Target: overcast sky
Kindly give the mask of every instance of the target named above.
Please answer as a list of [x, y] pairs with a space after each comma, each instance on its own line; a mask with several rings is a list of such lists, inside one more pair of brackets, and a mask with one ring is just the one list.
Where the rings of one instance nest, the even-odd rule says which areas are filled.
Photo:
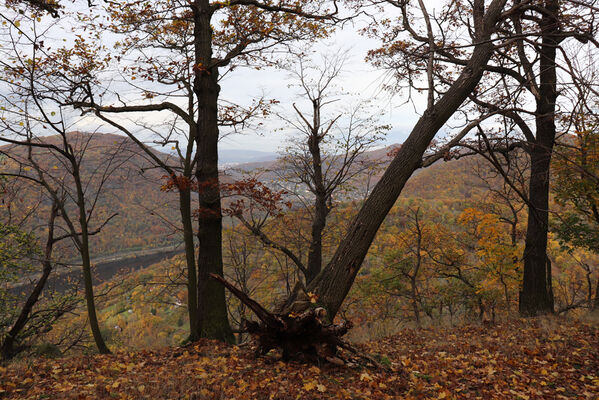
[[[418, 112], [424, 111], [425, 99], [418, 95], [413, 102], [406, 103], [406, 94], [393, 96], [380, 88], [389, 78], [385, 72], [377, 69], [365, 61], [367, 51], [377, 47], [377, 41], [365, 37], [356, 32], [357, 28], [347, 27], [336, 32], [333, 37], [315, 45], [314, 59], [318, 60], [323, 53], [339, 50], [349, 50], [350, 56], [345, 66], [345, 72], [337, 82], [344, 90], [356, 94], [355, 99], [372, 99], [375, 106], [383, 112], [379, 123], [392, 125], [384, 144], [400, 143], [404, 141], [418, 117]], [[301, 103], [297, 96], [297, 90], [288, 87], [290, 80], [290, 73], [274, 69], [266, 69], [257, 71], [249, 69], [238, 69], [221, 81], [221, 98], [245, 105], [249, 99], [259, 97], [264, 94], [266, 98], [274, 98], [281, 101], [277, 111], [292, 114], [293, 102]], [[284, 145], [287, 135], [281, 132], [272, 132], [277, 126], [281, 128], [285, 123], [273, 119], [262, 129], [263, 135], [251, 133], [229, 135], [221, 141], [221, 148], [226, 149], [247, 149], [274, 152]]]
[[[368, 50], [377, 48], [379, 43], [358, 33], [359, 28], [364, 27], [364, 23], [357, 22], [354, 26], [348, 24], [338, 30], [324, 42], [310, 44], [316, 61], [324, 54], [345, 50], [349, 52], [348, 60], [345, 65], [344, 72], [337, 81], [338, 86], [345, 91], [355, 94], [352, 102], [353, 106], [360, 100], [371, 100], [374, 108], [381, 111], [380, 124], [390, 125], [391, 129], [381, 146], [404, 141], [418, 117], [418, 113], [425, 109], [425, 100], [423, 95], [416, 95], [410, 102], [406, 102], [406, 94], [392, 94], [382, 90], [382, 85], [390, 80], [384, 71], [377, 70], [365, 60]], [[268, 99], [276, 99], [280, 101], [279, 106], [273, 111], [290, 116], [294, 115], [292, 105], [296, 102], [301, 109], [302, 100], [297, 97], [298, 89], [288, 87], [291, 81], [289, 72], [270, 68], [255, 70], [247, 68], [238, 68], [221, 80], [221, 99], [248, 106], [252, 100], [263, 96]], [[248, 131], [243, 134], [228, 135], [222, 139], [220, 145], [221, 149], [252, 150], [270, 152], [280, 151], [289, 137], [289, 130], [285, 131], [285, 123], [272, 116], [258, 131]], [[98, 120], [90, 116], [76, 119], [71, 129], [75, 130], [119, 133], [105, 126], [98, 126]], [[57, 29], [52, 30], [53, 39], [47, 39], [61, 44], [63, 40], [72, 40], [71, 25], [67, 22], [59, 23]], [[144, 123], [164, 123], [164, 115], [160, 113], [148, 113], [143, 116]], [[118, 94], [127, 97], [126, 89]], [[348, 100], [345, 96], [337, 105]], [[110, 46], [109, 39], [105, 45]]]
[[[337, 82], [347, 91], [356, 94], [356, 99], [369, 100], [384, 113], [379, 122], [392, 126], [383, 145], [403, 143], [419, 116], [426, 109], [426, 94], [411, 93], [410, 102], [407, 93], [392, 94], [382, 89], [382, 85], [391, 81], [387, 73], [377, 69], [365, 60], [368, 51], [380, 47], [380, 42], [360, 34], [359, 30], [365, 27], [367, 22], [358, 20], [354, 25], [348, 24], [336, 31], [333, 36], [325, 41], [313, 44], [314, 59], [318, 60], [320, 55], [341, 50], [349, 50], [350, 56], [345, 66], [345, 72]], [[268, 98], [275, 98], [281, 101], [279, 112], [292, 114], [292, 104], [296, 102], [301, 103], [293, 89], [288, 88], [290, 77], [289, 73], [279, 70], [270, 69], [257, 71], [246, 69], [239, 69], [221, 82], [221, 98], [246, 105], [249, 99], [258, 97], [263, 94]], [[261, 135], [249, 133], [242, 135], [230, 135], [221, 140], [221, 149], [249, 149], [263, 151], [276, 151], [284, 145], [287, 134], [272, 132], [273, 128], [282, 128], [282, 121], [269, 121]], [[433, 13], [442, 4], [437, 0], [425, 0], [428, 11]], [[390, 14], [385, 16], [391, 18]]]

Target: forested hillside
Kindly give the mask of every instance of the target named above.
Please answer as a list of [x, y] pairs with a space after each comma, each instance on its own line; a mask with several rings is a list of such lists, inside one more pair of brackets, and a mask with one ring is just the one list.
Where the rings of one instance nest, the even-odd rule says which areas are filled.
[[[486, 321], [505, 321], [517, 307], [519, 281], [522, 270], [519, 260], [525, 229], [522, 204], [509, 196], [509, 190], [485, 160], [477, 155], [451, 161], [440, 161], [419, 171], [410, 179], [401, 197], [384, 222], [365, 261], [363, 269], [342, 312], [345, 318], [359, 323], [350, 336], [360, 341], [375, 339], [396, 332], [402, 327], [429, 326]], [[189, 327], [184, 306], [186, 302], [184, 256], [180, 255], [140, 271], [128, 273], [127, 267], [112, 282], [99, 287], [100, 293], [119, 293], [100, 297], [98, 303], [104, 335], [109, 343], [131, 349], [176, 346], [184, 340]], [[225, 276], [271, 310], [288, 295], [298, 280], [297, 266], [280, 250], [265, 244], [233, 216], [224, 220], [224, 244]], [[575, 316], [591, 301], [597, 270], [591, 269], [588, 274], [585, 266], [596, 265], [598, 256], [580, 249], [573, 253], [561, 248], [555, 236], [551, 242], [557, 311]], [[304, 236], [309, 229], [310, 215], [299, 206], [298, 198], [288, 194], [280, 202], [292, 201], [292, 205], [279, 215], [270, 217], [262, 228], [269, 238], [297, 254], [300, 259], [307, 259], [309, 243]], [[342, 199], [336, 203], [328, 230], [324, 231], [323, 254], [326, 262], [361, 205], [361, 200]], [[130, 197], [151, 200], [147, 193], [154, 191], [160, 196], [160, 182], [137, 178], [140, 185], [130, 191]], [[229, 314], [233, 326], [239, 327], [243, 318], [252, 318], [251, 311], [230, 295]], [[130, 241], [138, 234], [147, 239], [154, 220], [149, 213], [146, 218], [132, 221], [140, 230], [126, 232]], [[68, 318], [54, 329], [52, 341], [59, 341], [65, 327], [79, 326], [84, 332], [86, 322], [82, 317]], [[373, 176], [358, 176], [347, 185], [357, 193], [362, 193]], [[261, 176], [267, 184], [274, 184], [272, 168], [275, 163], [260, 163]], [[383, 167], [388, 162], [388, 153], [392, 147], [364, 154], [380, 160]], [[134, 209], [135, 203], [128, 204], [117, 197], [111, 197], [117, 203], [111, 209]], [[235, 174], [252, 169], [256, 164], [236, 166]], [[101, 235], [120, 244], [120, 237], [111, 236], [112, 229]], [[116, 145], [113, 135], [100, 135], [111, 145]], [[234, 180], [230, 171], [223, 171], [224, 180]], [[512, 215], [510, 206], [520, 211]], [[231, 198], [225, 201], [225, 205], [235, 201]]]
[[[160, 190], [165, 181], [164, 175], [154, 169], [152, 163], [140, 152], [132, 141], [125, 137], [111, 134], [95, 133], [70, 132], [68, 136], [76, 151], [81, 154], [82, 175], [86, 188], [86, 192], [96, 201], [95, 206], [92, 230], [99, 228], [109, 217], [113, 216], [97, 235], [93, 236], [91, 244], [94, 250], [94, 254], [97, 258], [129, 250], [139, 250], [179, 243], [173, 236], [177, 229], [176, 204], [173, 197]], [[22, 182], [16, 183], [10, 195], [14, 202], [6, 205], [11, 208], [11, 218], [16, 222], [26, 218], [25, 226], [34, 227], [44, 224], [44, 218], [51, 205], [49, 198], [40, 193], [39, 186]], [[51, 172], [51, 176], [66, 186], [71, 185], [63, 163], [55, 152], [42, 149], [33, 152], [32, 157], [38, 161], [41, 168]], [[32, 167], [27, 165], [27, 156], [25, 150], [16, 146], [4, 145], [0, 150], [3, 155], [3, 168], [7, 171], [17, 173], [31, 171]], [[78, 258], [76, 253], [67, 246], [63, 250], [63, 257], [74, 260]], [[60, 143], [61, 137], [52, 135], [43, 138], [43, 143], [54, 144]], [[156, 155], [166, 160], [170, 159], [167, 154], [156, 151]], [[33, 209], [35, 213], [26, 219]], [[70, 205], [69, 209], [73, 210], [75, 205]]]

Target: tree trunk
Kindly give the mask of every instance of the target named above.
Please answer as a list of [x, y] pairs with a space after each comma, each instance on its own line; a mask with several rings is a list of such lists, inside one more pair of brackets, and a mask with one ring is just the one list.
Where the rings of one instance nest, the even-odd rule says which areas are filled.
[[[84, 281], [85, 297], [90, 326], [94, 340], [100, 354], [107, 354], [111, 352], [106, 345], [102, 337], [96, 313], [95, 301], [93, 287], [89, 242], [89, 236], [84, 193], [81, 181], [79, 166], [74, 157], [71, 162], [73, 169], [73, 177], [76, 185], [77, 195], [77, 201], [79, 216], [79, 220], [81, 231], [81, 238], [79, 242], [79, 248], [82, 261], [82, 269]], [[71, 232], [76, 236], [77, 232]]]
[[311, 240], [309, 249], [307, 269], [306, 280], [306, 285], [313, 281], [320, 272], [322, 268], [322, 237], [324, 229], [326, 225], [326, 220], [328, 212], [325, 196], [321, 196], [317, 195], [315, 202], [314, 214], [312, 223]]
[[425, 111], [377, 184], [357, 215], [330, 262], [311, 283], [307, 289], [318, 295], [319, 301], [327, 310], [332, 319], [335, 316], [351, 287], [372, 242], [381, 224], [400, 194], [405, 184], [414, 171], [421, 166], [423, 154], [438, 131], [448, 120], [477, 85], [481, 78], [485, 67], [493, 51], [493, 45], [489, 40], [494, 30], [506, 0], [494, 0], [488, 8], [478, 42], [475, 46], [470, 60], [458, 78], [436, 104]]
[[594, 312], [599, 313], [599, 279], [598, 277], [595, 293], [595, 299], [593, 309]]
[[418, 298], [417, 289], [416, 278], [415, 276], [410, 279], [411, 285], [411, 300], [414, 314], [417, 326], [420, 328], [421, 324], [418, 303]]
[[216, 281], [209, 279], [209, 274], [223, 275], [222, 248], [222, 223], [221, 204], [218, 169], [218, 144], [219, 134], [217, 114], [218, 97], [220, 88], [218, 84], [218, 67], [208, 68], [212, 62], [212, 35], [210, 3], [205, 0], [197, 0], [194, 5], [195, 66], [194, 91], [198, 104], [197, 132], [196, 177], [199, 194], [198, 227], [199, 252], [198, 259], [198, 307], [200, 314], [200, 330], [202, 336], [229, 342], [234, 342], [234, 336], [228, 320], [224, 288]]
[[587, 297], [588, 307], [593, 310], [593, 286], [591, 274], [591, 270], [588, 264], [584, 263], [583, 265], [585, 269], [586, 273], [585, 276], [587, 283]]
[[555, 107], [557, 96], [556, 81], [556, 49], [559, 42], [556, 37], [559, 31], [558, 18], [559, 4], [557, 0], [550, 0], [545, 2], [546, 11], [543, 15], [540, 25], [542, 32], [542, 45], [540, 51], [539, 94], [537, 99], [536, 122], [536, 139], [534, 143], [529, 143], [531, 163], [531, 173], [529, 187], [529, 199], [528, 222], [524, 253], [524, 274], [522, 291], [520, 295], [519, 309], [521, 316], [534, 316], [542, 314], [553, 313], [554, 307], [551, 291], [552, 282], [548, 269], [547, 245], [550, 177], [550, 165], [556, 132], [555, 119]]
[[477, 302], [479, 311], [478, 314], [478, 319], [480, 322], [484, 321], [485, 307], [481, 297], [477, 297]]
[[320, 111], [321, 104], [319, 99], [312, 100], [313, 106], [313, 124], [310, 136], [308, 138], [308, 146], [312, 159], [314, 192], [315, 198], [312, 225], [311, 240], [309, 249], [306, 280], [306, 284], [312, 282], [320, 272], [322, 268], [322, 236], [326, 223], [326, 219], [329, 211], [326, 203], [327, 197], [322, 167], [322, 162], [320, 144], [322, 139], [320, 135], [321, 126]]
[[51, 260], [54, 242], [54, 229], [55, 221], [58, 211], [56, 203], [53, 203], [48, 224], [48, 234], [44, 254], [44, 258], [42, 262], [42, 274], [31, 293], [24, 304], [16, 321], [6, 335], [0, 349], [0, 359], [7, 360], [15, 356], [16, 352], [14, 347], [17, 341], [17, 337], [29, 320], [30, 313], [37, 302], [43, 290], [52, 270], [52, 264]]
[[182, 222], [187, 270], [187, 276], [188, 314], [190, 325], [190, 332], [188, 340], [193, 342], [201, 338], [200, 324], [200, 318], [198, 308], [198, 300], [197, 277], [195, 261], [195, 249], [193, 228], [192, 223], [191, 200], [191, 194], [189, 189], [180, 189], [179, 193], [180, 213]]

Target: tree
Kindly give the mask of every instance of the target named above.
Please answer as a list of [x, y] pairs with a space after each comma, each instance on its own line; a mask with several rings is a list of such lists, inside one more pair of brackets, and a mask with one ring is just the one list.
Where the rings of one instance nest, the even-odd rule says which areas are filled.
[[433, 302], [435, 296], [423, 294], [424, 281], [428, 280], [427, 275], [430, 264], [428, 252], [434, 247], [434, 235], [440, 233], [435, 229], [435, 225], [427, 221], [423, 221], [423, 214], [420, 208], [410, 208], [405, 211], [407, 218], [406, 226], [392, 239], [394, 244], [385, 255], [385, 265], [384, 270], [388, 271], [388, 275], [382, 279], [384, 288], [398, 297], [406, 297], [411, 304], [412, 310], [417, 326], [421, 327], [421, 318], [420, 313], [424, 301]]
[[561, 206], [563, 211], [559, 212], [554, 225], [556, 233], [564, 243], [570, 243], [577, 247], [584, 247], [596, 253], [599, 251], [599, 137], [593, 125], [589, 126], [582, 120], [575, 124], [579, 125], [574, 136], [567, 136], [558, 144], [557, 155], [554, 163], [555, 179], [553, 186], [557, 204]]
[[[528, 207], [528, 222], [524, 255], [524, 274], [519, 306], [521, 314], [529, 316], [552, 312], [551, 267], [547, 254], [547, 242], [549, 199], [549, 169], [556, 137], [558, 85], [562, 82], [558, 73], [558, 54], [562, 54], [566, 60], [563, 77], [575, 81], [574, 86], [564, 82], [564, 88], [573, 87], [577, 90], [588, 85], [573, 70], [573, 64], [567, 61], [569, 56], [566, 44], [574, 40], [584, 43], [595, 43], [594, 7], [582, 2], [560, 2], [551, 0], [542, 2], [541, 6], [527, 2], [515, 2], [507, 17], [510, 28], [498, 42], [493, 56], [494, 62], [486, 67], [487, 74], [482, 85], [469, 96], [471, 108], [464, 108], [464, 115], [475, 115], [465, 120], [478, 128], [478, 138], [471, 141], [479, 147], [479, 151], [494, 152], [504, 158], [514, 148], [524, 149], [530, 157], [530, 176], [527, 193], [518, 192]], [[427, 35], [420, 35], [416, 46], [411, 49], [420, 56], [420, 62], [407, 67], [411, 76], [423, 70], [422, 64], [428, 60], [429, 53], [424, 50], [432, 43]], [[464, 57], [450, 48], [435, 45], [439, 62], [457, 65], [466, 65]], [[508, 180], [506, 172], [496, 156], [490, 155], [492, 162]], [[469, 133], [464, 130], [447, 143], [455, 145]], [[534, 115], [534, 123], [528, 122], [528, 115]], [[440, 68], [436, 73], [442, 75], [447, 72]], [[409, 17], [404, 7], [402, 15]], [[499, 122], [493, 116], [500, 116]]]
[[72, 311], [77, 301], [69, 295], [52, 303], [46, 301], [41, 310], [35, 310], [46, 287], [47, 282], [53, 269], [53, 252], [55, 243], [67, 237], [55, 238], [55, 223], [59, 208], [53, 203], [49, 214], [47, 228], [47, 236], [43, 252], [38, 247], [37, 239], [32, 235], [20, 231], [13, 226], [1, 224], [1, 234], [3, 242], [8, 245], [4, 250], [1, 263], [0, 280], [6, 283], [11, 282], [15, 276], [23, 276], [28, 272], [33, 272], [32, 264], [36, 264], [38, 257], [42, 267], [42, 272], [31, 291], [18, 310], [17, 301], [10, 301], [8, 291], [0, 290], [0, 301], [8, 314], [8, 319], [5, 315], [1, 315], [0, 330], [0, 357], [5, 360], [11, 359], [26, 347], [27, 342], [52, 329], [52, 325], [67, 312]]
[[[329, 263], [307, 287], [312, 299], [316, 298], [319, 305], [326, 309], [329, 317], [334, 318], [350, 289], [372, 242], [381, 224], [401, 192], [406, 182], [415, 170], [423, 165], [423, 155], [437, 133], [477, 86], [490, 59], [494, 49], [492, 40], [505, 20], [506, 15], [501, 15], [507, 2], [500, 0], [493, 0], [485, 10], [483, 1], [477, 1], [472, 15], [474, 31], [471, 42], [460, 47], [472, 47], [472, 54], [455, 80], [448, 83], [447, 88], [436, 101], [434, 79], [434, 52], [430, 51], [430, 60], [427, 70], [429, 97], [427, 109], [414, 127], [408, 138], [397, 152], [390, 164], [370, 195], [365, 201]], [[311, 305], [297, 292], [288, 303], [287, 310], [305, 309]], [[408, 59], [412, 53], [405, 45], [396, 47], [404, 50]], [[273, 336], [279, 331], [273, 323]], [[420, 1], [421, 10], [427, 15], [424, 6]], [[390, 1], [393, 6], [406, 5]], [[409, 34], [415, 34], [414, 30], [406, 29]], [[432, 38], [433, 34], [429, 27], [428, 31]], [[280, 340], [273, 338], [276, 343]]]
[[[10, 0], [6, 2], [6, 7], [12, 7], [16, 8], [20, 6], [25, 7], [29, 7], [37, 11], [47, 12], [47, 13], [56, 18], [59, 16], [59, 11], [61, 7], [58, 1], [51, 0]], [[91, 1], [89, 4], [91, 5]]]
[[17, 329], [14, 328], [14, 319], [10, 309], [14, 306], [14, 302], [11, 296], [9, 283], [15, 282], [18, 278], [26, 273], [30, 268], [28, 261], [32, 258], [39, 252], [35, 238], [33, 235], [24, 232], [14, 225], [7, 225], [3, 223], [0, 226], [0, 235], [3, 245], [0, 254], [0, 281], [4, 282], [0, 290], [0, 303], [2, 311], [0, 314], [0, 338], [1, 342], [0, 351], [0, 356], [4, 359], [10, 358], [14, 353], [14, 347], [13, 345], [16, 341], [16, 337], [20, 330], [17, 324]]
[[[524, 257], [524, 274], [522, 291], [520, 297], [520, 314], [527, 316], [532, 316], [542, 313], [553, 312], [553, 297], [551, 279], [551, 263], [547, 254], [547, 245], [550, 181], [550, 166], [557, 135], [556, 125], [559, 121], [557, 108], [558, 86], [561, 82], [558, 75], [558, 51], [568, 57], [564, 41], [570, 37], [583, 43], [594, 42], [594, 34], [595, 28], [591, 20], [583, 16], [594, 12], [593, 8], [576, 2], [545, 1], [542, 9], [529, 8], [523, 10], [522, 16], [515, 20], [517, 33], [527, 32], [528, 37], [537, 36], [537, 40], [520, 40], [517, 45], [518, 64], [507, 71], [505, 67], [497, 71], [514, 79], [533, 97], [535, 109], [531, 112], [535, 117], [534, 127], [525, 122], [525, 111], [521, 111], [522, 95], [508, 96], [507, 105], [500, 106], [503, 114], [512, 120], [525, 137], [525, 149], [530, 158], [530, 176], [528, 192], [522, 196], [528, 207], [528, 221]], [[566, 70], [567, 78], [576, 81], [575, 87], [584, 86], [584, 81], [578, 78], [570, 65]], [[476, 104], [495, 110], [498, 106], [482, 102]], [[535, 44], [533, 49], [529, 49], [530, 44]], [[510, 65], [508, 61], [503, 65]]]
[[[553, 227], [559, 238], [563, 247], [568, 248], [571, 253], [575, 248], [586, 249], [599, 255], [599, 139], [594, 122], [595, 116], [584, 114], [573, 118], [574, 135], [564, 137], [558, 144], [556, 151], [556, 157], [553, 164], [555, 179], [553, 183], [553, 190], [557, 204], [562, 208], [557, 211]], [[586, 271], [589, 295], [588, 300], [590, 306], [592, 295], [592, 285], [590, 281], [590, 268], [587, 263], [581, 262]], [[594, 309], [599, 309], [599, 279], [595, 292]]]
[[[472, 14], [474, 31], [472, 42], [466, 45], [472, 47], [472, 53], [465, 66], [454, 81], [449, 84], [447, 90], [435, 100], [435, 87], [432, 73], [434, 66], [432, 60], [427, 70], [429, 97], [427, 109], [420, 118], [361, 208], [344, 238], [338, 247], [332, 259], [316, 278], [308, 286], [308, 290], [316, 294], [320, 302], [328, 311], [331, 318], [336, 314], [350, 289], [378, 229], [401, 192], [405, 184], [414, 171], [422, 165], [424, 153], [438, 131], [450, 118], [476, 87], [481, 78], [494, 49], [492, 39], [505, 20], [502, 14], [506, 1], [494, 0], [485, 9], [483, 1], [477, 1]], [[424, 5], [420, 3], [423, 12], [427, 15]], [[435, 53], [431, 48], [430, 57], [433, 58]], [[388, 2], [393, 5], [400, 6], [397, 2]], [[411, 53], [406, 48], [406, 57]]]
[[366, 101], [347, 109], [340, 107], [333, 114], [330, 110], [333, 103], [346, 100], [346, 96], [336, 92], [336, 82], [342, 74], [347, 55], [341, 52], [325, 55], [317, 64], [309, 61], [304, 53], [296, 54], [289, 58], [287, 68], [307, 105], [293, 103], [296, 118], [278, 114], [289, 126], [292, 136], [283, 156], [268, 173], [277, 177], [274, 183], [283, 187], [279, 197], [282, 203], [295, 196], [295, 212], [299, 207], [304, 208], [310, 221], [307, 256], [273, 241], [264, 231], [264, 226], [269, 223], [269, 218], [282, 211], [279, 207], [270, 207], [258, 196], [273, 196], [271, 191], [266, 192], [239, 190], [237, 194], [244, 196], [257, 205], [261, 202], [261, 213], [244, 214], [243, 207], [237, 207], [233, 214], [259, 239], [266, 245], [282, 252], [290, 258], [302, 273], [306, 284], [310, 283], [322, 269], [323, 257], [323, 238], [329, 215], [339, 199], [344, 200], [351, 199], [352, 183], [364, 178], [368, 172], [378, 167], [378, 160], [369, 159], [365, 153], [381, 139], [388, 127], [377, 123], [377, 113], [368, 113]]
[[[90, 237], [98, 233], [115, 215], [109, 215], [103, 221], [94, 221], [94, 212], [108, 178], [126, 162], [130, 153], [121, 151], [124, 142], [109, 151], [88, 170], [83, 168], [93, 135], [67, 131], [75, 118], [63, 111], [64, 97], [69, 95], [58, 76], [79, 79], [100, 60], [85, 60], [72, 64], [61, 70], [60, 62], [70, 59], [68, 53], [53, 54], [44, 47], [45, 32], [39, 32], [36, 26], [37, 15], [20, 17], [7, 24], [4, 38], [12, 42], [12, 46], [3, 48], [2, 67], [2, 117], [0, 121], [3, 130], [0, 141], [9, 145], [2, 152], [15, 163], [17, 170], [7, 173], [36, 183], [44, 191], [58, 210], [65, 232], [54, 240], [70, 238], [81, 258], [87, 310], [91, 330], [98, 350], [102, 353], [109, 352], [101, 334], [96, 313], [91, 266]], [[83, 52], [87, 46], [79, 40], [75, 52]], [[24, 33], [22, 22], [30, 25], [31, 33]], [[98, 222], [94, 230], [91, 226], [93, 222]], [[47, 135], [48, 130], [56, 136]]]
[[[51, 217], [52, 227], [57, 213], [65, 224], [62, 228], [67, 232], [55, 237], [52, 230], [47, 242], [43, 275], [48, 275], [51, 271], [51, 258], [53, 244], [64, 239], [71, 239], [81, 258], [86, 303], [91, 331], [99, 353], [110, 353], [101, 334], [96, 313], [92, 276], [90, 237], [97, 234], [116, 214], [111, 215], [104, 220], [94, 229], [90, 228], [96, 204], [103, 191], [103, 187], [108, 177], [125, 163], [118, 147], [103, 160], [104, 165], [89, 175], [83, 172], [82, 164], [87, 146], [93, 135], [85, 137], [78, 133], [67, 133], [58, 129], [64, 125], [63, 121], [57, 122], [46, 119], [39, 120], [35, 115], [17, 113], [16, 117], [27, 121], [23, 130], [12, 128], [14, 120], [6, 123], [5, 130], [12, 133], [12, 137], [2, 136], [0, 140], [13, 146], [3, 151], [19, 164], [21, 169], [18, 173], [12, 172], [7, 175], [21, 177], [37, 184], [39, 188], [46, 191], [56, 209]], [[37, 137], [34, 131], [40, 128], [42, 123], [52, 126], [61, 133], [57, 136], [50, 139]], [[55, 157], [55, 162], [62, 166], [47, 165], [48, 155]], [[41, 162], [38, 157], [46, 160]], [[31, 91], [32, 96], [37, 95]], [[39, 291], [43, 289], [42, 284]]]
[[[336, 2], [317, 1], [301, 4], [291, 1], [254, 1], [238, 0], [227, 2], [198, 0], [193, 2], [107, 2], [108, 25], [94, 25], [92, 16], [86, 21], [88, 26], [118, 34], [121, 38], [115, 47], [122, 53], [113, 60], [122, 62], [117, 68], [124, 71], [132, 87], [139, 89], [136, 102], [144, 101], [138, 105], [118, 97], [118, 88], [112, 88], [102, 97], [96, 94], [97, 82], [74, 80], [75, 89], [69, 103], [74, 107], [93, 112], [102, 120], [127, 133], [128, 129], [110, 115], [127, 113], [169, 111], [177, 122], [161, 142], [177, 144], [177, 134], [183, 131], [187, 135], [184, 155], [179, 153], [184, 166], [168, 173], [171, 180], [177, 181], [181, 197], [181, 209], [188, 260], [189, 309], [191, 320], [197, 307], [197, 323], [192, 323], [191, 339], [204, 336], [230, 341], [232, 335], [227, 319], [223, 287], [208, 278], [209, 273], [222, 274], [222, 219], [218, 161], [220, 77], [239, 66], [269, 63], [268, 54], [271, 49], [292, 41], [325, 36], [337, 13]], [[197, 188], [199, 199], [196, 236], [199, 246], [197, 268], [192, 266], [190, 213], [188, 203], [188, 187]], [[240, 114], [224, 112], [229, 123], [246, 122], [245, 117], [234, 119]], [[147, 87], [136, 85], [138, 76], [146, 81]], [[126, 57], [135, 58], [135, 64], [126, 64]], [[87, 53], [86, 58], [95, 59], [97, 55]], [[169, 100], [178, 97], [182, 99], [173, 103]]]

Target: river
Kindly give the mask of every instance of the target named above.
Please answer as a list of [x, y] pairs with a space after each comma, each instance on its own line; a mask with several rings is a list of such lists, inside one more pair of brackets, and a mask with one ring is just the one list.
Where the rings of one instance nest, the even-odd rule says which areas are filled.
[[[142, 252], [125, 257], [116, 259], [109, 259], [105, 261], [94, 262], [94, 284], [97, 285], [111, 280], [118, 272], [126, 270], [131, 271], [142, 269], [183, 252], [181, 249], [168, 250], [151, 252]], [[50, 290], [58, 293], [62, 293], [75, 282], [81, 288], [83, 288], [82, 276], [80, 267], [75, 267], [68, 271], [57, 273], [53, 271], [46, 285], [45, 291]], [[29, 283], [14, 287], [10, 291], [14, 293], [29, 293], [37, 280]]]

